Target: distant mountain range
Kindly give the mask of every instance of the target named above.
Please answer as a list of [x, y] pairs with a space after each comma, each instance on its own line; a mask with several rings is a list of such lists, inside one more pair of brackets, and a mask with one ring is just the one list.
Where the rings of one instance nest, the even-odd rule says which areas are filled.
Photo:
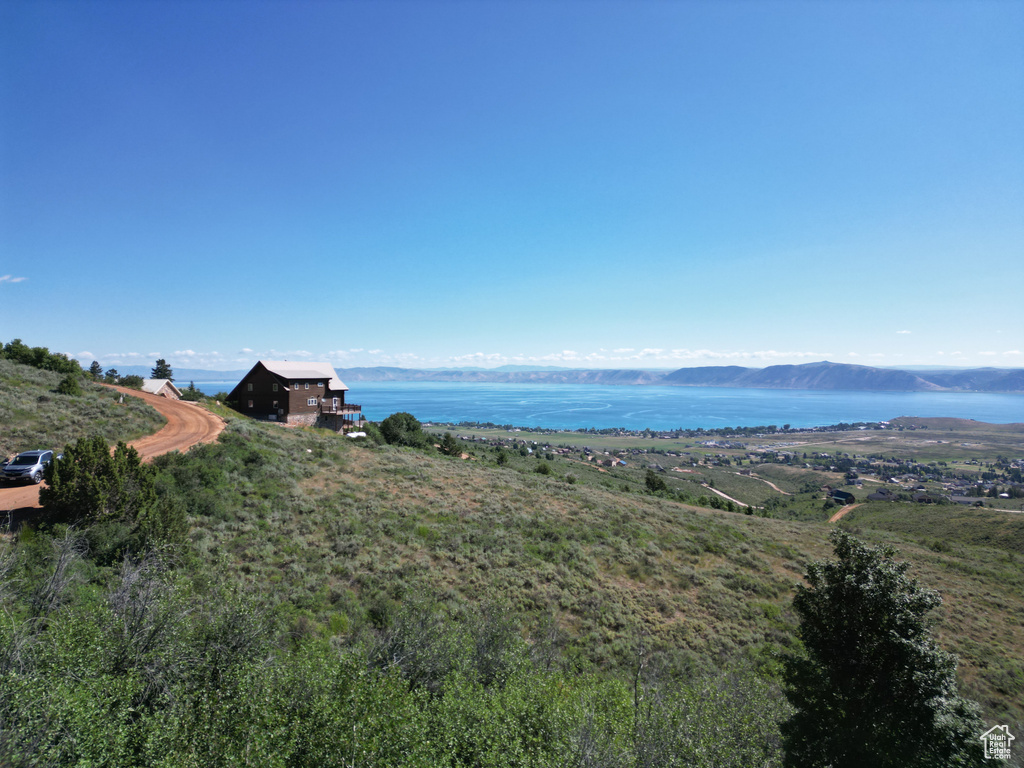
[[[714, 366], [683, 368], [671, 372], [634, 369], [569, 369], [549, 367], [533, 369], [523, 366], [505, 366], [500, 369], [482, 369], [474, 368], [422, 370], [391, 367], [336, 368], [341, 380], [348, 382], [461, 382], [571, 384], [636, 385], [868, 391], [936, 391], [1024, 393], [1024, 369], [999, 369], [995, 368], [904, 370], [824, 362], [797, 365], [780, 365], [758, 368], [735, 366]], [[196, 369], [174, 369], [176, 382], [183, 384], [189, 381], [238, 381], [248, 370], [216, 371]], [[118, 369], [121, 374], [149, 375], [150, 367], [125, 366]]]
[[882, 391], [935, 391], [1024, 392], [1024, 369], [997, 369], [993, 368], [911, 371], [825, 362], [797, 365], [780, 365], [763, 368], [749, 368], [738, 366], [716, 366], [684, 368], [669, 372], [633, 369], [564, 369], [522, 370], [470, 369], [424, 370], [384, 367], [338, 369], [339, 376], [346, 382], [367, 381], [408, 381], [636, 385], [721, 387], [784, 389]]

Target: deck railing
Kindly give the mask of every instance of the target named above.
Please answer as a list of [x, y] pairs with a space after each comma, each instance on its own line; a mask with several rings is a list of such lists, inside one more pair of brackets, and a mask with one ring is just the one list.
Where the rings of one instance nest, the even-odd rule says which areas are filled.
[[357, 414], [361, 413], [361, 405], [347, 403], [336, 406], [326, 401], [321, 404], [321, 412], [325, 414]]

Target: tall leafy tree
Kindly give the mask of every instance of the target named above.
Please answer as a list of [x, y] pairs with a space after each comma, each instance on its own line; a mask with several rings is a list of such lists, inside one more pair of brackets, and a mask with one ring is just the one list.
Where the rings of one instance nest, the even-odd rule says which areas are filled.
[[101, 365], [98, 361], [94, 360], [91, 364], [88, 370], [90, 376], [95, 380], [99, 380], [103, 375], [103, 370]]
[[783, 728], [788, 768], [863, 768], [909, 768], [979, 766], [983, 764], [979, 736], [982, 730], [977, 705], [958, 694], [956, 678], [956, 657], [940, 649], [928, 630], [925, 615], [941, 603], [941, 597], [906, 575], [910, 564], [894, 560], [895, 550], [888, 546], [870, 547], [837, 528], [831, 536], [837, 560], [811, 562], [807, 570], [808, 587], [799, 586], [793, 604], [799, 616], [804, 653], [790, 657], [786, 663], [787, 696], [796, 710]]
[[157, 360], [155, 365], [151, 373], [151, 378], [156, 379], [168, 379], [174, 381], [172, 367], [163, 358]]
[[421, 424], [412, 414], [405, 412], [399, 412], [390, 415], [381, 422], [380, 427], [381, 433], [388, 444], [404, 446], [425, 447], [429, 441], [429, 437], [421, 430]]

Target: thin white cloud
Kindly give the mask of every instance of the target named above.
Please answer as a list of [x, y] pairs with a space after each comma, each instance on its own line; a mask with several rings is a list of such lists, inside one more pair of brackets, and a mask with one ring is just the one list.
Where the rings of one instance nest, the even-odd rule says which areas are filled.
[[751, 351], [727, 351], [651, 348], [621, 348], [610, 351], [600, 347], [596, 352], [585, 353], [575, 350], [563, 350], [559, 352], [535, 355], [476, 352], [428, 361], [433, 365], [459, 365], [474, 364], [484, 366], [497, 366], [509, 363], [606, 367], [628, 367], [646, 365], [665, 366], [720, 362], [725, 361], [777, 362], [781, 360], [826, 359], [833, 356], [830, 352], [806, 352], [767, 350]]
[[0, 284], [7, 282], [12, 283], [19, 283], [27, 280], [29, 278], [23, 277], [15, 277], [9, 274], [0, 276]]
[[253, 354], [254, 352], [255, 351], [249, 348], [244, 348], [239, 351], [239, 354]]
[[469, 354], [456, 356], [450, 359], [455, 362], [459, 362], [466, 363], [466, 362], [479, 363], [495, 362], [502, 365], [506, 360], [505, 356], [498, 353], [487, 353], [477, 352]]
[[901, 330], [896, 332], [898, 334], [911, 334], [911, 331], [909, 330]]
[[977, 353], [981, 356], [995, 356], [997, 353], [993, 351], [981, 351]]
[[[188, 350], [176, 351], [172, 354], [177, 357], [193, 357], [197, 355], [195, 351], [190, 349], [186, 349]], [[210, 354], [216, 354], [215, 352]]]
[[1009, 350], [1002, 353], [1006, 356], [1017, 356], [1022, 354], [1023, 353], [1019, 350]]

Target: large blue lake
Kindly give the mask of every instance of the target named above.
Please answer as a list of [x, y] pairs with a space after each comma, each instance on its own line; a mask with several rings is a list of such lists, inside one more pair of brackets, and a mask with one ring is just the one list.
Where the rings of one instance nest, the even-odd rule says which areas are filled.
[[[451, 422], [470, 421], [563, 429], [614, 428], [663, 430], [788, 424], [797, 427], [889, 420], [901, 416], [966, 418], [995, 423], [1024, 422], [1024, 395], [971, 393], [823, 391], [684, 387], [405, 382], [353, 382], [347, 400], [361, 405], [365, 417], [376, 422], [397, 411], [408, 411], [422, 421]], [[230, 390], [236, 382], [196, 382], [196, 387], [208, 394]]]

